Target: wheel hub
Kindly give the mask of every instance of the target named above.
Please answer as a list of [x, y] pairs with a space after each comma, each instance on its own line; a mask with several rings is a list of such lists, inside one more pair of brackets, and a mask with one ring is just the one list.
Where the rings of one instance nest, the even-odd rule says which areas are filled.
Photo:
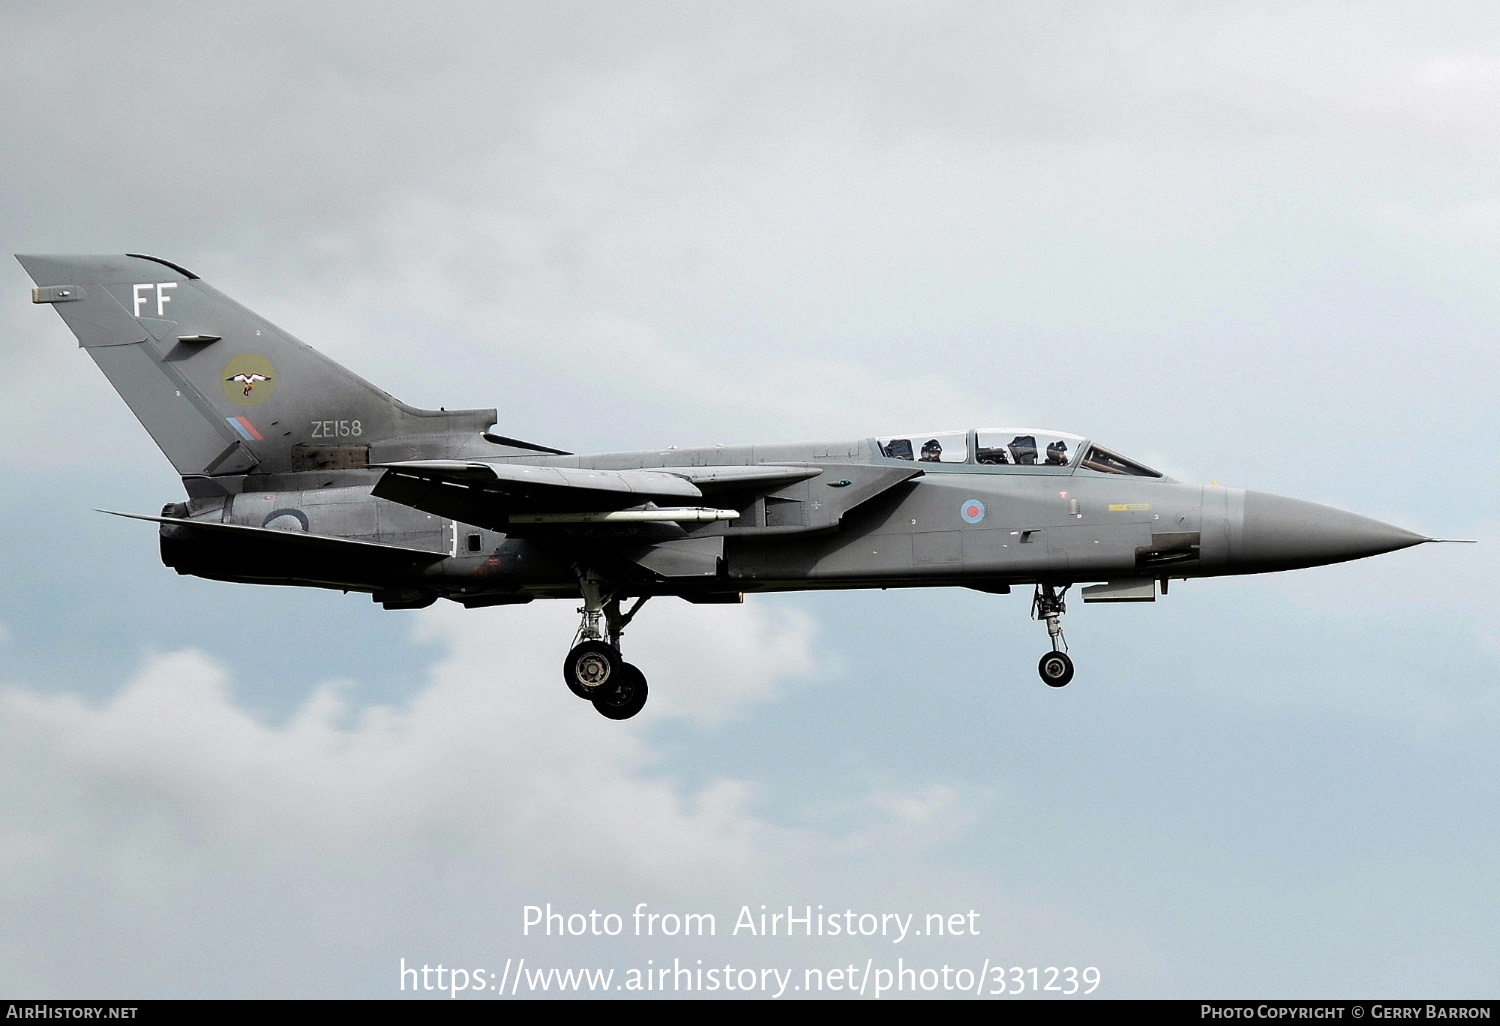
[[598, 687], [602, 685], [609, 679], [611, 667], [609, 661], [596, 653], [589, 653], [576, 662], [576, 676], [580, 683], [587, 687]]

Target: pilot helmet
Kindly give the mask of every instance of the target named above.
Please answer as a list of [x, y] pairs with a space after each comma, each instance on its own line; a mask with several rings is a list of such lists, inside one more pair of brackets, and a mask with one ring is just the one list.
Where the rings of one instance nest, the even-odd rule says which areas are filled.
[[931, 439], [923, 444], [921, 451], [921, 455], [924, 460], [936, 459], [941, 456], [942, 449], [941, 445], [937, 439]]

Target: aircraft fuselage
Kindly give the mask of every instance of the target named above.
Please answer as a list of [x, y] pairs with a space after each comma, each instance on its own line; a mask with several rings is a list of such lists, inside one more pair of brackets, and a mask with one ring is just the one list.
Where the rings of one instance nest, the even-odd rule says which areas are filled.
[[425, 410], [401, 402], [229, 298], [178, 264], [141, 254], [20, 256], [36, 284], [31, 302], [52, 306], [178, 472], [188, 497], [153, 516], [122, 514], [159, 523], [163, 562], [181, 572], [220, 580], [322, 587], [367, 593], [387, 608], [418, 608], [444, 597], [471, 607], [519, 603], [539, 598], [582, 598], [582, 623], [562, 668], [565, 685], [610, 719], [638, 714], [648, 694], [645, 676], [621, 656], [621, 635], [648, 597], [673, 594], [694, 602], [736, 602], [747, 592], [945, 586], [1003, 593], [1018, 585], [1035, 586], [1031, 615], [1046, 622], [1051, 645], [1037, 669], [1048, 686], [1064, 687], [1074, 675], [1061, 624], [1068, 588], [1083, 583], [1083, 601], [1151, 601], [1170, 579], [1294, 569], [1374, 555], [1431, 539], [1340, 510], [1258, 492], [1183, 484], [1079, 435], [1036, 429], [949, 430], [848, 440], [578, 455], [494, 434], [497, 409]]
[[[882, 456], [872, 438], [849, 441], [676, 449], [577, 456], [518, 457], [505, 462], [606, 470], [773, 465], [817, 469], [816, 475], [737, 505], [738, 518], [669, 533], [722, 549], [699, 572], [637, 582], [630, 594], [677, 594], [710, 601], [740, 592], [958, 585], [993, 591], [1034, 583], [1141, 582], [1282, 570], [1356, 558], [1418, 543], [1423, 537], [1354, 514], [1264, 493], [1064, 467], [917, 463]], [[221, 579], [315, 585], [376, 592], [393, 605], [414, 605], [441, 596], [476, 605], [578, 595], [578, 548], [639, 538], [643, 546], [663, 540], [661, 525], [621, 525], [602, 539], [599, 526], [529, 526], [517, 532], [476, 527], [371, 495], [378, 469], [268, 475], [262, 491], [248, 475], [244, 493], [179, 506], [173, 515], [255, 527], [273, 527], [431, 551], [437, 559], [393, 577], [390, 566], [344, 557], [247, 559], [240, 538], [221, 546], [200, 537], [177, 539], [164, 527], [163, 558], [181, 571]], [[918, 472], [849, 508], [867, 476]]]

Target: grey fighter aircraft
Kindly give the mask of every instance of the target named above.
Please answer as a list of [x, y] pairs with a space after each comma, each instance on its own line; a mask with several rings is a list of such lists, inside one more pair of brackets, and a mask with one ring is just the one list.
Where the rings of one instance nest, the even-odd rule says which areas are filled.
[[497, 410], [424, 410], [405, 405], [233, 301], [178, 264], [143, 255], [18, 257], [35, 282], [33, 303], [52, 305], [181, 475], [187, 498], [143, 519], [159, 523], [162, 560], [179, 573], [226, 581], [310, 586], [366, 593], [387, 608], [418, 608], [443, 598], [471, 607], [524, 603], [540, 598], [582, 599], [581, 623], [562, 670], [567, 687], [610, 719], [633, 717], [647, 701], [647, 680], [620, 655], [623, 631], [651, 596], [674, 596], [696, 603], [737, 603], [750, 591], [955, 586], [1004, 595], [1017, 586], [1033, 587], [1032, 617], [1045, 622], [1052, 645], [1038, 665], [1044, 683], [1062, 688], [1075, 674], [1061, 628], [1066, 591], [1079, 584], [1084, 602], [1149, 602], [1175, 578], [1261, 573], [1351, 560], [1436, 540], [1338, 509], [1260, 492], [1185, 484], [1080, 435], [1030, 428], [924, 431], [854, 439], [577, 455], [494, 433]]

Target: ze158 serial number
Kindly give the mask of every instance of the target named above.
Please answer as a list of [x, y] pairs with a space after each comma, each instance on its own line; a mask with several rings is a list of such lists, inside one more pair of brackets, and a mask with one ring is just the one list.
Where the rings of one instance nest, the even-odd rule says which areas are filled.
[[355, 437], [362, 435], [362, 424], [359, 419], [347, 420], [324, 420], [311, 422], [312, 432], [310, 437], [316, 438]]

